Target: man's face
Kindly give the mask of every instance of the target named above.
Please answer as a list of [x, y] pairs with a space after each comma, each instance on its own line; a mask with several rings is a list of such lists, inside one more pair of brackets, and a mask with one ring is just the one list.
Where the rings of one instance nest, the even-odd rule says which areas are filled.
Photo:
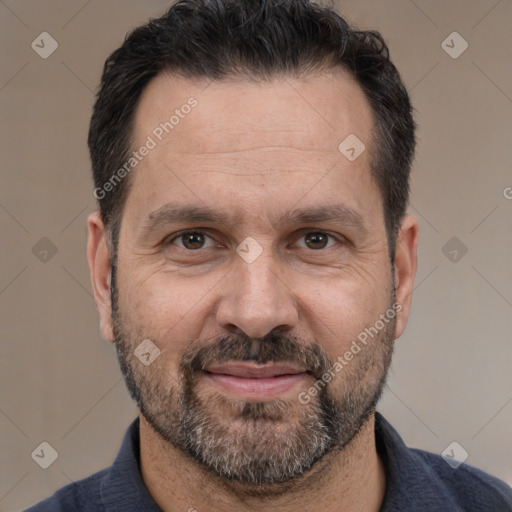
[[[355, 339], [391, 308], [395, 298], [380, 192], [370, 175], [372, 112], [360, 88], [347, 74], [340, 71], [303, 80], [279, 79], [265, 83], [236, 80], [206, 84], [160, 74], [146, 87], [136, 111], [133, 148], [140, 148], [150, 135], [157, 144], [132, 172], [133, 180], [124, 210], [118, 248], [114, 336], [126, 382], [143, 415], [161, 437], [219, 475], [246, 484], [272, 484], [288, 481], [310, 469], [323, 456], [350, 443], [371, 414], [384, 384], [397, 328], [389, 314], [383, 328], [349, 360], [344, 356]], [[192, 97], [198, 102], [159, 140], [154, 130]], [[353, 133], [367, 148], [355, 161], [340, 152], [337, 146]], [[161, 353], [150, 365], [144, 365], [133, 352], [147, 338]], [[224, 218], [174, 218], [179, 208], [207, 209]], [[317, 383], [330, 368], [333, 376], [321, 385]], [[331, 366], [342, 357], [343, 369], [336, 371]], [[297, 217], [298, 210], [316, 215]]]

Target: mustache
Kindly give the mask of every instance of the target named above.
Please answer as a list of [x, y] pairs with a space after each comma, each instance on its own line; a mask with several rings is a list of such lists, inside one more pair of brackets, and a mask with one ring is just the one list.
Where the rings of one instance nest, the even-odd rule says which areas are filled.
[[324, 349], [318, 344], [301, 342], [295, 337], [272, 331], [264, 337], [257, 339], [252, 338], [243, 333], [219, 338], [205, 346], [194, 343], [189, 347], [183, 356], [180, 365], [184, 374], [192, 375], [208, 366], [221, 364], [234, 361], [253, 362], [259, 364], [272, 363], [286, 363], [301, 367], [318, 379], [322, 377], [333, 366], [333, 362]]

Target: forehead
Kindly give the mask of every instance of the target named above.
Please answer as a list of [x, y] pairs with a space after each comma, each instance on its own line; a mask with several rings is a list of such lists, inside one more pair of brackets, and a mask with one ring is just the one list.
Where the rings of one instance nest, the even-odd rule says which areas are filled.
[[[151, 140], [152, 148], [140, 162], [134, 174], [124, 213], [141, 218], [170, 202], [186, 198], [186, 203], [199, 202], [210, 207], [222, 201], [224, 208], [240, 211], [246, 206], [275, 218], [270, 210], [286, 210], [299, 200], [303, 203], [343, 199], [347, 206], [364, 215], [378, 209], [380, 195], [369, 173], [372, 148], [373, 114], [362, 89], [347, 72], [337, 69], [314, 76], [299, 78], [278, 77], [263, 82], [239, 78], [212, 82], [187, 79], [163, 73], [152, 80], [142, 93], [136, 112], [133, 133], [133, 148], [137, 149]], [[356, 160], [351, 160], [338, 149], [345, 139], [366, 148]], [[374, 194], [373, 202], [368, 202], [368, 194]]]
[[[349, 73], [341, 68], [302, 78], [278, 77], [263, 81], [232, 77], [219, 81], [187, 79], [165, 73], [160, 74], [147, 85], [141, 96], [135, 118], [135, 140], [142, 140], [163, 122], [169, 121], [173, 114], [178, 114], [180, 120], [173, 119], [172, 136], [164, 137], [163, 144], [171, 146], [183, 153], [199, 154], [204, 150], [220, 152], [231, 152], [235, 141], [238, 149], [249, 150], [253, 145], [254, 135], [258, 135], [258, 141], [273, 145], [275, 135], [279, 134], [279, 140], [295, 148], [332, 151], [349, 133], [354, 133], [369, 144], [373, 118], [370, 106], [361, 88]], [[197, 106], [192, 109], [190, 115], [179, 112], [192, 98], [197, 101]]]

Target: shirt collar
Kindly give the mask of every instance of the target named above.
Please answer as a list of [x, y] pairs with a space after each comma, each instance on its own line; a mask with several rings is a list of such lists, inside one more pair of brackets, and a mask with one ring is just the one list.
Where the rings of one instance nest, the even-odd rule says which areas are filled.
[[[406, 503], [414, 510], [422, 510], [425, 504], [425, 494], [428, 493], [428, 508], [437, 512], [453, 512], [455, 506], [447, 500], [446, 490], [418, 454], [407, 447], [398, 433], [380, 413], [375, 412], [375, 436], [377, 450], [383, 461], [386, 471], [386, 493], [381, 512], [391, 512], [397, 510]], [[110, 469], [101, 483], [100, 491], [106, 512], [133, 512], [143, 510], [147, 512], [162, 512], [149, 493], [143, 481], [140, 468], [140, 420], [138, 416], [129, 426], [124, 436], [121, 447]]]
[[393, 512], [399, 510], [429, 511], [444, 512], [453, 512], [459, 508], [452, 502], [447, 492], [439, 478], [421, 457], [418, 452], [407, 447], [398, 433], [380, 413], [375, 412], [375, 437], [377, 451], [383, 461], [386, 471], [386, 494], [380, 512]]
[[143, 481], [140, 466], [140, 432], [139, 428], [140, 420], [138, 416], [129, 426], [124, 436], [121, 447], [109, 471], [101, 484], [100, 491], [105, 510], [109, 512], [137, 512], [141, 511], [148, 512], [162, 512], [149, 493]]

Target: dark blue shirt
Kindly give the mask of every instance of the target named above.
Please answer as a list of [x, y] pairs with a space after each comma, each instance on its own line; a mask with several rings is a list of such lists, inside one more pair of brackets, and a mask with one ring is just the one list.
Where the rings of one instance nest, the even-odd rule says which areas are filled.
[[[375, 413], [375, 429], [377, 449], [386, 467], [386, 496], [380, 512], [512, 512], [512, 488], [502, 481], [474, 467], [463, 464], [454, 469], [439, 455], [407, 447], [399, 435], [380, 413]], [[139, 417], [129, 427], [124, 437], [121, 448], [112, 466], [81, 480], [69, 484], [57, 491], [53, 495], [30, 508], [24, 512], [98, 512], [162, 512], [149, 493], [142, 479], [140, 470], [139, 431]]]

